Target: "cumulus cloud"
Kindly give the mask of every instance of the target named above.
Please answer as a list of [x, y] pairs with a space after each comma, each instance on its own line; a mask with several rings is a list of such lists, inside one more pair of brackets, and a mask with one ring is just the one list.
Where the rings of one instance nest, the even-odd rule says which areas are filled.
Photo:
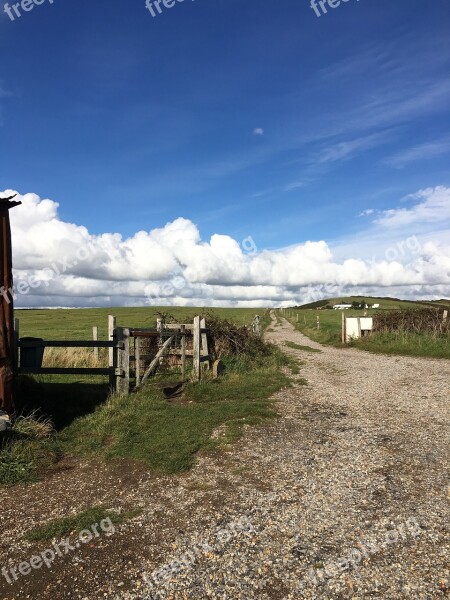
[[[215, 234], [207, 241], [202, 240], [198, 226], [181, 216], [163, 227], [139, 231], [127, 239], [117, 233], [91, 234], [86, 227], [63, 221], [59, 216], [57, 202], [30, 193], [18, 197], [24, 204], [11, 211], [14, 251], [15, 283], [18, 306], [198, 305], [241, 306], [264, 306], [287, 305], [344, 293], [363, 293], [428, 297], [450, 295], [450, 246], [437, 239], [420, 239], [406, 230], [405, 225], [422, 221], [441, 222], [443, 218], [450, 219], [450, 189], [440, 187], [421, 191], [410, 198], [416, 203], [407, 208], [395, 209], [376, 216], [365, 235], [376, 239], [380, 232], [389, 232], [390, 237], [377, 242], [384, 250], [378, 259], [361, 257], [357, 245], [338, 260], [336, 250], [323, 240], [308, 241], [275, 251], [258, 249], [252, 237], [237, 241], [227, 235]], [[0, 196], [11, 195], [11, 190], [7, 190]]]

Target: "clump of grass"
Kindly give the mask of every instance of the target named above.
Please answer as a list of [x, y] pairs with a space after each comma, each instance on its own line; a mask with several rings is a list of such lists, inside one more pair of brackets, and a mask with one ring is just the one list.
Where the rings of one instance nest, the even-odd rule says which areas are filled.
[[21, 416], [13, 424], [12, 429], [4, 433], [0, 440], [0, 485], [14, 485], [18, 483], [36, 481], [40, 472], [59, 460], [61, 453], [58, 443], [55, 438], [52, 423], [47, 419], [40, 418], [33, 413], [27, 416]]
[[110, 519], [113, 524], [118, 524], [124, 521], [128, 515], [125, 513], [120, 513], [111, 510], [107, 510], [101, 506], [96, 506], [72, 516], [53, 520], [41, 526], [36, 527], [29, 531], [25, 535], [25, 539], [31, 542], [45, 541], [49, 541], [55, 538], [63, 538], [69, 535], [79, 534], [83, 530], [88, 529], [106, 519]]
[[310, 352], [315, 353], [319, 353], [323, 352], [319, 349], [316, 349], [306, 345], [300, 345], [294, 342], [289, 341], [285, 341], [284, 344], [288, 347], [294, 349]]
[[14, 423], [13, 427], [13, 431], [21, 436], [25, 436], [31, 439], [42, 440], [50, 437], [54, 432], [54, 427], [52, 421], [48, 418], [38, 415], [36, 411], [34, 411], [28, 415], [18, 417]]

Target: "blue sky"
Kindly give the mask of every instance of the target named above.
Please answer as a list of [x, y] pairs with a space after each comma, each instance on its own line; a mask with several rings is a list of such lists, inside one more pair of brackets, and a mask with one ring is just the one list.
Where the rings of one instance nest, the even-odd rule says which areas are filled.
[[362, 234], [369, 225], [362, 212], [369, 209], [378, 214], [401, 207], [406, 196], [437, 186], [450, 187], [450, 3], [446, 0], [350, 0], [318, 18], [307, 0], [201, 0], [180, 2], [153, 19], [143, 0], [55, 0], [53, 5], [47, 1], [12, 21], [3, 11], [0, 20], [0, 186], [59, 202], [58, 219], [86, 227], [92, 235], [118, 232], [126, 239], [141, 229], [149, 231], [182, 217], [195, 223], [206, 241], [214, 234], [225, 234], [238, 241], [250, 235], [259, 249], [274, 250], [312, 240], [339, 245]]

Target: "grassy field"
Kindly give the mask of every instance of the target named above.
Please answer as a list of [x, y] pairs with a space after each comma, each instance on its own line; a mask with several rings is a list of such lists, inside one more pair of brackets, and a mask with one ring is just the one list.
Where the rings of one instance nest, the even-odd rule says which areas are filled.
[[[244, 425], [254, 425], [276, 416], [276, 409], [270, 397], [283, 386], [291, 385], [284, 367], [297, 374], [298, 364], [275, 347], [265, 345], [258, 353], [249, 352], [235, 357], [224, 357], [227, 373], [218, 380], [206, 379], [198, 384], [187, 383], [181, 397], [170, 401], [166, 400], [156, 382], [152, 381], [143, 390], [125, 397], [109, 395], [105, 378], [52, 376], [42, 377], [21, 376], [19, 384], [20, 397], [19, 412], [27, 414], [34, 410], [50, 418], [55, 425], [55, 431], [48, 422], [37, 423], [32, 419], [17, 419], [11, 432], [3, 438], [0, 454], [0, 483], [10, 485], [22, 481], [32, 481], [49, 471], [64, 455], [87, 456], [101, 456], [106, 460], [124, 457], [140, 461], [156, 472], [174, 473], [189, 469], [199, 451], [218, 449], [238, 438]], [[101, 320], [106, 324], [108, 313], [115, 314], [120, 325], [151, 327], [155, 322], [157, 309], [133, 309], [97, 310], [20, 311], [21, 334], [56, 339], [89, 339], [88, 333], [93, 325], [100, 326]], [[211, 312], [239, 324], [249, 324], [258, 312], [263, 316], [263, 324], [267, 325], [268, 319], [263, 310], [245, 309], [217, 309]], [[191, 320], [199, 309], [180, 309], [171, 311], [178, 320]], [[219, 430], [221, 435], [211, 435]]]
[[[354, 342], [353, 345], [364, 350], [381, 353], [426, 356], [438, 358], [450, 358], [450, 340], [446, 337], [437, 338], [429, 334], [415, 335], [399, 332], [390, 334], [377, 334]], [[342, 319], [342, 311], [330, 309], [304, 308], [290, 309], [284, 314], [294, 325], [298, 329], [310, 338], [322, 344], [338, 346], [342, 345], [341, 341]], [[345, 297], [321, 301], [321, 304], [333, 304], [350, 303], [354, 301], [363, 302], [369, 304], [380, 303], [380, 309], [367, 309], [367, 316], [371, 316], [379, 310], [395, 310], [417, 308], [430, 308], [430, 306], [438, 306], [445, 307], [450, 305], [450, 301], [439, 301], [435, 303], [427, 303], [404, 301], [393, 299], [362, 297]], [[349, 309], [345, 311], [345, 316], [362, 316], [365, 311]], [[320, 322], [320, 327], [316, 326], [318, 317]]]
[[121, 327], [135, 327], [150, 328], [155, 327], [158, 313], [165, 313], [180, 322], [192, 322], [194, 317], [199, 314], [213, 314], [221, 318], [227, 319], [240, 325], [249, 325], [256, 314], [265, 315], [265, 309], [204, 308], [180, 307], [154, 307], [122, 308], [68, 309], [36, 310], [15, 310], [15, 316], [20, 322], [20, 337], [41, 337], [45, 339], [59, 340], [64, 339], [69, 340], [92, 339], [92, 328], [96, 325], [99, 329], [99, 339], [107, 339], [108, 315], [114, 315], [117, 320], [117, 325]]

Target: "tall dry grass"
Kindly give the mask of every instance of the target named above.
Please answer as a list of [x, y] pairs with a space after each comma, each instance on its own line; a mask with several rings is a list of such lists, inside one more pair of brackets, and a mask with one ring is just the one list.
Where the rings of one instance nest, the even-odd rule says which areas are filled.
[[45, 349], [43, 363], [43, 367], [48, 368], [104, 368], [108, 367], [108, 348], [98, 348], [98, 358], [96, 358], [93, 348], [54, 348], [50, 347]]

